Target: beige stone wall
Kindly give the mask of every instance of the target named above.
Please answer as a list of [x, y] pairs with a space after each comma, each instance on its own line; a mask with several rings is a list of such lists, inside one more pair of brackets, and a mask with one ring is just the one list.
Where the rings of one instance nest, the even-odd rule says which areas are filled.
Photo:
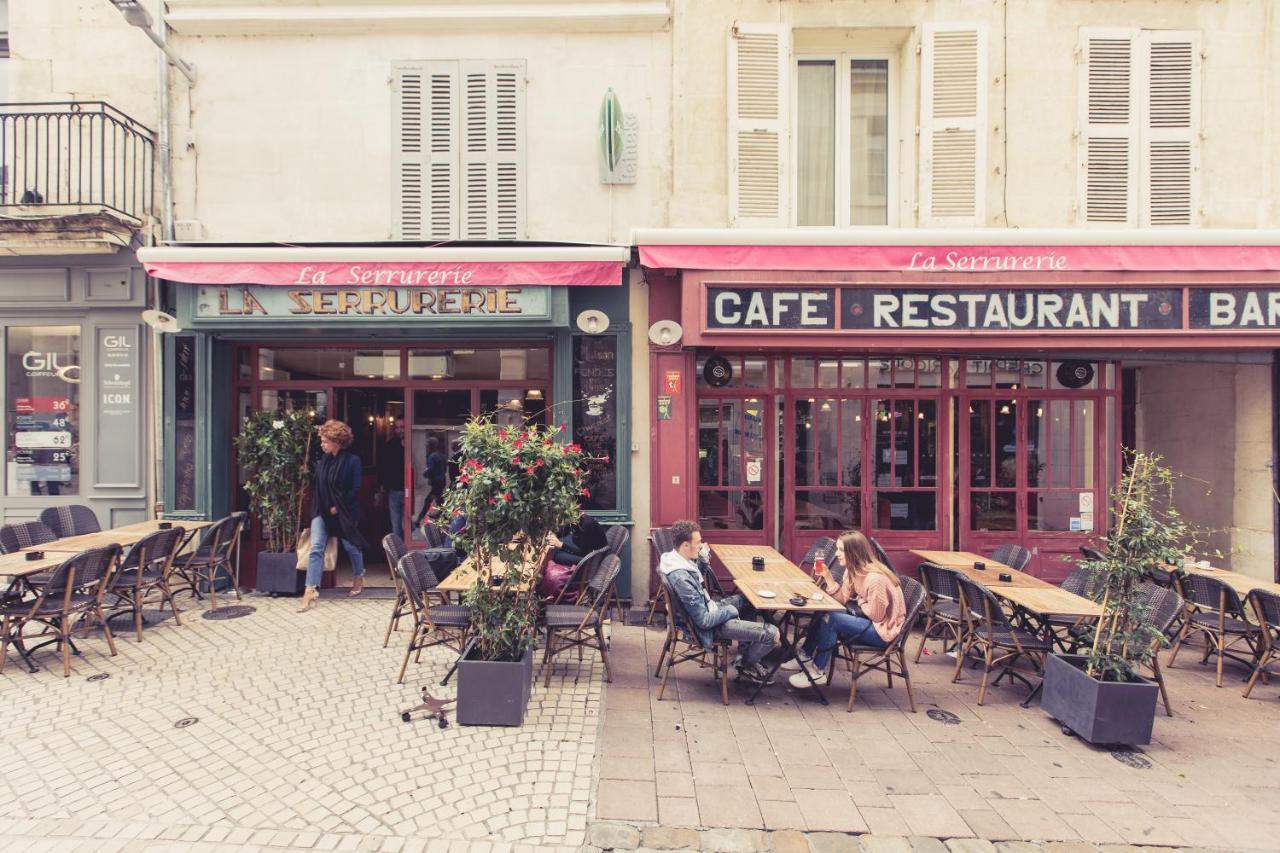
[[1178, 507], [1188, 521], [1211, 531], [1207, 548], [1223, 553], [1222, 562], [1237, 571], [1272, 580], [1275, 551], [1274, 512], [1276, 501], [1272, 488], [1272, 410], [1269, 365], [1199, 364], [1191, 362], [1140, 367], [1138, 373], [1137, 447], [1163, 455], [1167, 464], [1183, 476], [1174, 496]]
[[1280, 10], [1272, 0], [1186, 0], [1174, 3], [1152, 0], [1106, 3], [1069, 0], [970, 0], [819, 2], [814, 0], [675, 0], [673, 37], [674, 74], [672, 226], [711, 227], [728, 226], [727, 121], [727, 43], [734, 22], [783, 23], [791, 26], [797, 44], [823, 30], [832, 38], [880, 39], [892, 47], [899, 69], [898, 94], [890, 99], [900, 115], [893, 144], [899, 152], [897, 226], [917, 226], [916, 128], [919, 123], [919, 31], [925, 22], [978, 22], [985, 26], [988, 41], [987, 226], [1070, 227], [1075, 225], [1078, 89], [1077, 51], [1080, 27], [1135, 27], [1149, 29], [1196, 30], [1202, 32], [1202, 227], [1280, 227], [1280, 202], [1274, 189], [1280, 158], [1277, 99], [1280, 95]]

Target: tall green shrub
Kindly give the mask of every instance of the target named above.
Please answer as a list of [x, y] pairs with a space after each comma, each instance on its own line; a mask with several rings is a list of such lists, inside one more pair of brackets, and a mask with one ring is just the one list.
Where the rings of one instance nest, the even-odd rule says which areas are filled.
[[239, 463], [246, 471], [245, 488], [250, 498], [250, 510], [258, 518], [267, 540], [267, 551], [279, 553], [293, 551], [302, 523], [302, 502], [311, 478], [311, 447], [316, 435], [313, 417], [302, 411], [279, 412], [259, 411], [245, 417], [236, 441]]
[[[462, 461], [459, 474], [444, 498], [442, 524], [461, 514], [466, 516], [466, 525], [454, 538], [477, 567], [477, 580], [463, 598], [471, 612], [471, 629], [481, 660], [516, 661], [534, 644], [538, 603], [536, 589], [540, 569], [539, 560], [555, 531], [580, 517], [579, 500], [590, 496], [582, 483], [588, 458], [580, 446], [559, 441], [562, 429], [531, 424], [520, 427], [500, 427], [487, 417], [468, 422], [460, 439]], [[505, 568], [500, 586], [491, 584], [489, 567], [494, 559]]]

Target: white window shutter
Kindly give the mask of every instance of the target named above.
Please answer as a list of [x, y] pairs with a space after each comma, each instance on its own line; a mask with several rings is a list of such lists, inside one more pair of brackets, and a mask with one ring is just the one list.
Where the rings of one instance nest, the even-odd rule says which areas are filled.
[[525, 238], [525, 184], [525, 68], [523, 62], [468, 61], [461, 63], [461, 238], [475, 240], [516, 240]]
[[457, 62], [400, 62], [393, 66], [393, 137], [396, 148], [393, 177], [393, 237], [399, 240], [446, 240], [456, 238], [458, 223]]
[[789, 224], [787, 179], [788, 171], [788, 126], [790, 121], [787, 95], [790, 90], [790, 32], [787, 27], [774, 24], [740, 24], [731, 29], [728, 51], [729, 218], [733, 226], [784, 227]]
[[985, 28], [979, 24], [947, 24], [926, 24], [923, 31], [920, 148], [920, 198], [921, 224], [928, 226], [982, 226], [986, 224], [985, 202], [987, 147], [987, 44]]
[[1141, 147], [1143, 162], [1142, 175], [1142, 226], [1192, 226], [1199, 223], [1198, 179], [1200, 163], [1200, 55], [1198, 33], [1153, 31], [1143, 35], [1145, 73], [1143, 77], [1147, 95], [1142, 117]]
[[1081, 224], [1137, 226], [1139, 167], [1137, 81], [1140, 71], [1137, 59], [1138, 35], [1137, 30], [1083, 28], [1081, 32], [1079, 102], [1077, 218]]

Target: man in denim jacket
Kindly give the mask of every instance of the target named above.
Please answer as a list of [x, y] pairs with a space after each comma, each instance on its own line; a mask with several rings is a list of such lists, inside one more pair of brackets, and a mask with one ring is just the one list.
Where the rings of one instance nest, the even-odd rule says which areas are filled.
[[745, 597], [739, 594], [727, 596], [718, 601], [712, 599], [706, 587], [698, 562], [706, 562], [709, 552], [701, 537], [700, 528], [692, 521], [677, 521], [671, 528], [674, 549], [661, 555], [659, 569], [694, 624], [688, 627], [695, 631], [703, 645], [710, 646], [715, 639], [738, 641], [740, 654], [736, 662], [739, 678], [759, 682], [767, 679], [767, 669], [759, 662], [780, 642], [777, 627], [739, 618], [740, 612], [750, 608]]

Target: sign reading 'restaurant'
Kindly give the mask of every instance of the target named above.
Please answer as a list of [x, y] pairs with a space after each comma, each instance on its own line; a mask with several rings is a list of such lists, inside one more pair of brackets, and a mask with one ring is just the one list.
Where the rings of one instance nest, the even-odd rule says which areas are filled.
[[1028, 331], [1054, 333], [1198, 330], [1280, 330], [1280, 289], [1222, 288], [1017, 288], [777, 287], [711, 287], [706, 289], [705, 326], [706, 331], [761, 330], [796, 332], [981, 332]]

